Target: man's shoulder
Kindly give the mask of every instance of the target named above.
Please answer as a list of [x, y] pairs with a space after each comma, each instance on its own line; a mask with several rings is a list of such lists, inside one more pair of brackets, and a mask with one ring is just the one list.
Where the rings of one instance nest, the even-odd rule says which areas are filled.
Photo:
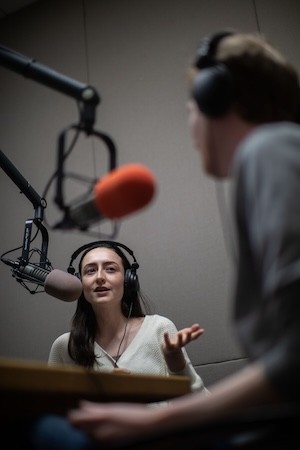
[[[262, 125], [255, 128], [247, 137], [244, 141], [242, 145], [244, 148], [263, 147], [267, 149], [274, 148], [274, 144], [278, 143], [279, 144], [283, 142], [287, 143], [288, 142], [299, 144], [300, 140], [300, 125], [294, 123], [284, 122], [280, 122], [278, 123], [274, 123]], [[269, 145], [272, 144], [272, 147]], [[275, 144], [275, 148], [277, 147]]]
[[300, 125], [294, 123], [284, 122], [261, 125], [255, 128], [242, 142], [240, 146], [238, 159], [242, 162], [246, 160], [249, 164], [249, 160], [256, 161], [256, 160], [268, 162], [272, 160], [273, 162], [277, 157], [281, 158], [282, 156], [286, 157], [289, 151], [293, 154], [296, 150], [297, 159], [300, 154]]

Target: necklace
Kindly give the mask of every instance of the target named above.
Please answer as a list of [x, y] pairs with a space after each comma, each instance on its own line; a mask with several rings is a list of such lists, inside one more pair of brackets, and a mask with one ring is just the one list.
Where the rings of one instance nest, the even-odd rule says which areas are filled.
[[114, 367], [116, 368], [118, 367], [117, 363], [121, 355], [120, 350], [121, 350], [121, 346], [125, 338], [128, 325], [131, 314], [132, 308], [132, 303], [131, 303], [128, 314], [126, 321], [123, 335], [118, 348], [117, 354], [115, 358], [113, 358], [114, 360]]

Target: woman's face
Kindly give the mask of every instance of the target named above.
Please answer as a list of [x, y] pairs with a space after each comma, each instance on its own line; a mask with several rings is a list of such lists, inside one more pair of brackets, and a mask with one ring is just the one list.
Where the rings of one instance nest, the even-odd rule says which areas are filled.
[[86, 299], [92, 305], [108, 303], [120, 304], [123, 297], [124, 289], [124, 269], [121, 257], [112, 249], [102, 247], [93, 249], [84, 256], [81, 267], [81, 277], [83, 288], [83, 292]]

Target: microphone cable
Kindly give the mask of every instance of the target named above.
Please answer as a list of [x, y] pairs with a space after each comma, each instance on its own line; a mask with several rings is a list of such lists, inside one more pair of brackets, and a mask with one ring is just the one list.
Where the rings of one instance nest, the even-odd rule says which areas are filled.
[[[37, 283], [35, 279], [30, 280], [29, 277], [26, 280], [22, 279], [22, 274], [18, 276], [19, 268], [15, 267], [17, 268], [12, 269], [12, 275], [15, 280], [31, 294], [42, 293], [46, 291], [40, 288], [42, 287]], [[49, 271], [49, 274], [53, 269], [52, 264], [45, 254], [46, 261], [45, 267], [41, 267], [39, 262], [31, 262], [31, 259], [34, 254], [38, 254], [41, 258], [42, 253], [40, 249], [36, 248], [30, 249], [30, 254], [28, 260], [24, 265], [31, 264], [33, 267], [33, 277], [34, 275], [34, 270], [37, 275], [41, 270], [42, 274], [45, 271]], [[9, 250], [2, 254], [0, 258], [2, 263], [9, 265], [4, 257], [6, 255], [22, 248], [22, 246], [15, 249]], [[26, 283], [32, 283], [36, 284], [35, 289], [31, 289]], [[22, 266], [21, 262], [21, 258], [19, 256], [19, 263], [16, 261], [16, 265]]]

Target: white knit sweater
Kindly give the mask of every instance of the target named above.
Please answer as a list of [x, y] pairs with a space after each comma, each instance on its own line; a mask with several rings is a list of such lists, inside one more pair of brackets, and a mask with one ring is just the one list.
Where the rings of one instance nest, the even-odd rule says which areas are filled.
[[[175, 325], [170, 319], [159, 315], [155, 314], [153, 315], [146, 315], [142, 324], [139, 330], [134, 338], [118, 360], [118, 367], [123, 368], [135, 373], [154, 375], [173, 375], [188, 376], [191, 381], [191, 391], [207, 391], [202, 380], [195, 370], [184, 347], [183, 350], [186, 362], [185, 368], [182, 372], [173, 373], [169, 371], [162, 352], [161, 347], [163, 340], [163, 334], [166, 330], [171, 336], [178, 331]], [[52, 343], [48, 361], [49, 364], [75, 364], [68, 352], [68, 344], [70, 332], [61, 335]], [[97, 362], [94, 365], [94, 370], [107, 371], [113, 371], [115, 362], [114, 359], [101, 347], [95, 342], [94, 345]]]

